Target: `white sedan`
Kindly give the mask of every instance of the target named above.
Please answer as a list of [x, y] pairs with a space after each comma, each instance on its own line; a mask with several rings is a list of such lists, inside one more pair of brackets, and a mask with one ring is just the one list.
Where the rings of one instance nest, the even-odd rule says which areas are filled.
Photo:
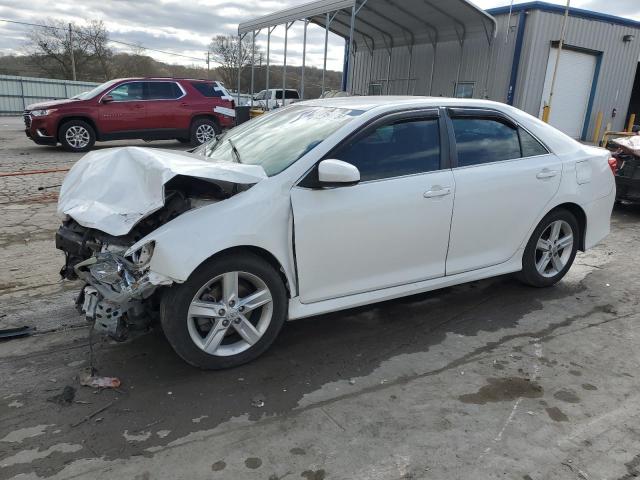
[[73, 167], [62, 186], [58, 209], [63, 221], [55, 240], [66, 255], [63, 277], [84, 279], [79, 305], [96, 328], [120, 339], [131, 329], [144, 328], [157, 317], [171, 345], [184, 360], [198, 367], [213, 369], [235, 366], [256, 358], [270, 346], [286, 321], [359, 306], [513, 272], [528, 285], [545, 288], [558, 282], [571, 266], [577, 251], [589, 249], [608, 234], [615, 193], [613, 170], [607, 150], [582, 145], [534, 117], [504, 104], [478, 100], [406, 97], [355, 97], [301, 102], [238, 126], [191, 154], [132, 147], [91, 152]]

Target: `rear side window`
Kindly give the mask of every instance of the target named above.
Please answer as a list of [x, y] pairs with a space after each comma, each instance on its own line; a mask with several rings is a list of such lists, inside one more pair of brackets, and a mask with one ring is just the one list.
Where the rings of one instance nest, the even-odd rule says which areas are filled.
[[525, 130], [519, 127], [519, 133], [522, 152], [522, 157], [528, 157], [541, 155], [545, 155], [549, 153], [548, 151], [541, 143]]
[[211, 83], [199, 82], [192, 82], [191, 85], [200, 93], [204, 96], [212, 98], [213, 97], [222, 97], [223, 93], [221, 90], [215, 90], [215, 84]]
[[338, 159], [350, 163], [359, 169], [362, 181], [383, 179], [438, 170], [440, 166], [440, 148], [438, 119], [412, 119], [392, 123], [378, 127], [366, 135], [350, 142], [333, 155]]
[[462, 117], [452, 119], [455, 135], [459, 167], [475, 165], [512, 159], [521, 157], [520, 146], [517, 129], [496, 119], [486, 118], [476, 118]]
[[147, 92], [146, 99], [151, 100], [170, 100], [180, 98], [183, 94], [183, 93], [179, 86], [174, 82], [146, 82]]
[[[285, 93], [285, 99], [299, 99], [299, 95], [297, 91], [293, 90], [286, 90]], [[275, 98], [278, 99], [282, 99], [282, 90], [276, 90], [275, 94], [276, 92]]]

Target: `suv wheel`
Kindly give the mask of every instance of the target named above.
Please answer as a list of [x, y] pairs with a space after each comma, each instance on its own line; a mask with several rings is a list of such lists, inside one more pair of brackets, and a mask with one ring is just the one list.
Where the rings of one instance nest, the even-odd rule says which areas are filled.
[[571, 266], [575, 258], [580, 230], [575, 216], [567, 210], [561, 209], [551, 212], [543, 218], [534, 231], [525, 248], [522, 263], [523, 269], [518, 274], [519, 279], [524, 283], [536, 287], [545, 287], [553, 285], [562, 279]]
[[191, 128], [191, 142], [193, 146], [198, 146], [212, 139], [217, 135], [221, 133], [220, 127], [212, 120], [204, 118], [202, 119], [198, 119], [193, 122]]
[[65, 150], [76, 152], [84, 152], [90, 150], [94, 145], [96, 138], [94, 129], [87, 122], [80, 120], [72, 120], [65, 123], [60, 127], [59, 134], [59, 140]]
[[166, 337], [178, 355], [190, 364], [205, 369], [219, 369], [237, 366], [250, 361], [262, 354], [273, 342], [284, 324], [287, 310], [287, 296], [284, 284], [277, 271], [265, 260], [249, 252], [216, 258], [205, 263], [194, 272], [186, 282], [173, 286], [163, 294], [160, 307], [161, 325]]

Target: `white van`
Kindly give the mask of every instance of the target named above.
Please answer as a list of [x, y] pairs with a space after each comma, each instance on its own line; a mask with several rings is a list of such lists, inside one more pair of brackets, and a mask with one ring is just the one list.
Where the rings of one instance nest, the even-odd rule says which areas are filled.
[[261, 108], [267, 110], [291, 104], [300, 100], [300, 96], [298, 91], [294, 89], [286, 89], [285, 92], [284, 104], [282, 99], [283, 95], [283, 89], [269, 89], [267, 90], [263, 90], [256, 94], [253, 99], [253, 103], [254, 107]]

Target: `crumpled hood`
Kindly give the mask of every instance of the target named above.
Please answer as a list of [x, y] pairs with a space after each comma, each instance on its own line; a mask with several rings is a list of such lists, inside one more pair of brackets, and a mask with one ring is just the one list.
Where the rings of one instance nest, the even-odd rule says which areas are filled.
[[267, 178], [262, 166], [233, 163], [207, 162], [187, 153], [137, 147], [123, 147], [91, 152], [78, 161], [71, 169], [65, 178], [60, 192], [57, 211], [60, 216], [68, 215], [84, 227], [97, 229], [114, 236], [126, 235], [135, 224], [164, 205], [164, 186], [169, 180], [178, 175], [243, 184], [253, 184]]

